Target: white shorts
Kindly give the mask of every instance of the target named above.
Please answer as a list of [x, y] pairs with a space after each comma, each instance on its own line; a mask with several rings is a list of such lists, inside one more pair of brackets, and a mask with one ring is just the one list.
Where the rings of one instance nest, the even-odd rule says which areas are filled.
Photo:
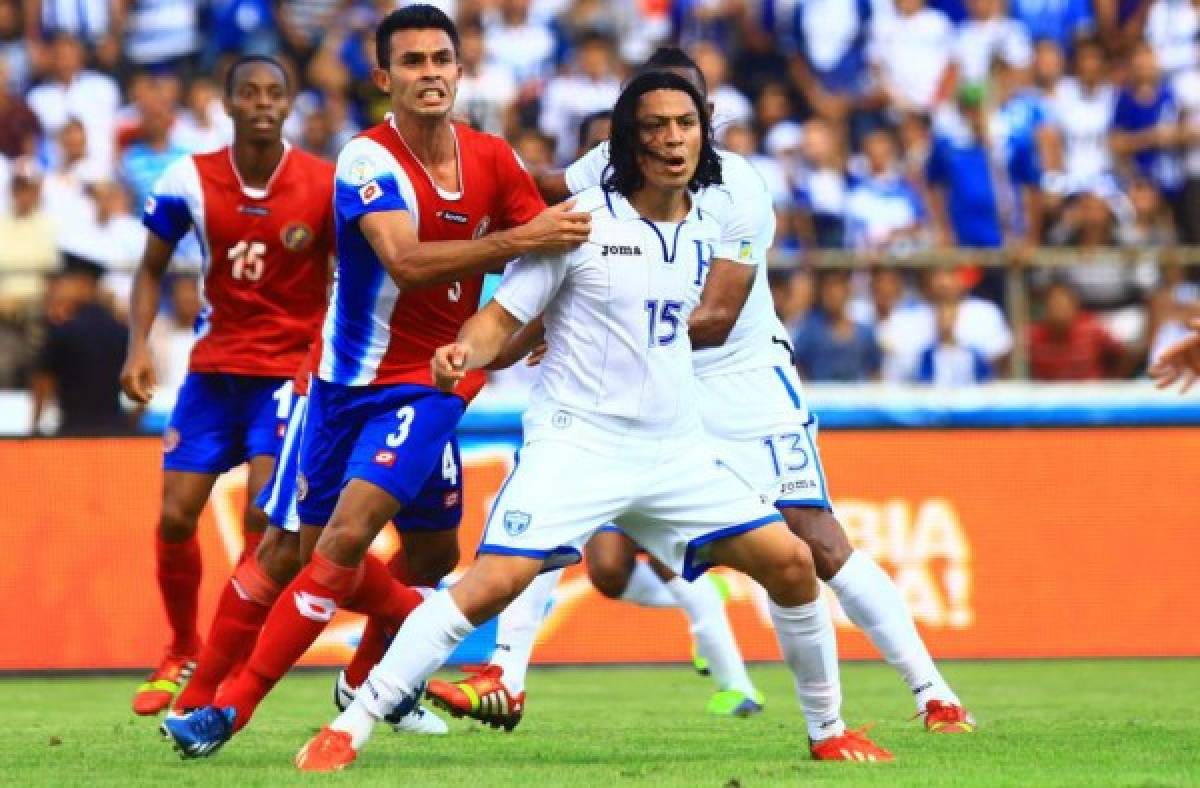
[[710, 376], [700, 379], [702, 417], [717, 454], [736, 474], [777, 507], [831, 508], [827, 485], [817, 446], [817, 421], [805, 404], [799, 379], [793, 367], [776, 366]]
[[547, 569], [580, 561], [580, 548], [598, 528], [611, 521], [680, 576], [692, 581], [711, 566], [706, 547], [716, 540], [742, 533], [782, 519], [779, 513], [719, 461], [702, 433], [682, 439], [629, 446], [623, 457], [591, 450], [580, 444], [546, 439], [530, 441], [518, 454], [517, 464], [499, 492], [487, 521], [479, 552], [543, 559]]

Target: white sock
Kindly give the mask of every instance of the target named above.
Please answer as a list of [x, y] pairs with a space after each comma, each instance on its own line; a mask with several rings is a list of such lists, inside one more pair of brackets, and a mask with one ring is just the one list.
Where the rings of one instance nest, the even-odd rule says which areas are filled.
[[841, 695], [837, 656], [836, 640], [831, 617], [824, 601], [819, 600], [795, 607], [784, 608], [770, 601], [769, 609], [784, 658], [793, 674], [796, 690], [801, 702], [810, 740], [817, 741], [839, 735], [845, 732], [845, 725], [840, 715]]
[[959, 705], [959, 700], [942, 677], [914, 625], [912, 615], [891, 578], [866, 553], [855, 551], [829, 583], [850, 620], [865, 633], [893, 667], [897, 669], [915, 696], [918, 710], [923, 709], [926, 702], [934, 698]]
[[676, 600], [666, 587], [664, 583], [647, 563], [642, 561], [637, 561], [625, 589], [619, 598], [645, 607], [673, 607], [677, 606]]
[[404, 622], [380, 663], [373, 668], [356, 695], [354, 703], [331, 724], [332, 729], [350, 732], [354, 749], [359, 751], [369, 738], [375, 722], [391, 713], [401, 703], [412, 700], [419, 687], [449, 656], [457, 645], [475, 628], [466, 618], [445, 589], [430, 596], [410, 614]]
[[509, 692], [515, 695], [524, 691], [526, 675], [537, 635], [543, 621], [549, 600], [561, 577], [563, 569], [540, 573], [527, 588], [498, 616], [497, 623], [496, 645], [490, 663], [503, 669], [502, 680]]
[[720, 690], [736, 690], [751, 698], [755, 697], [756, 691], [749, 677], [725, 610], [724, 604], [715, 585], [706, 575], [690, 583], [681, 577], [675, 577], [666, 582], [666, 587], [683, 610], [689, 620], [691, 634], [701, 655], [708, 660], [710, 670]]

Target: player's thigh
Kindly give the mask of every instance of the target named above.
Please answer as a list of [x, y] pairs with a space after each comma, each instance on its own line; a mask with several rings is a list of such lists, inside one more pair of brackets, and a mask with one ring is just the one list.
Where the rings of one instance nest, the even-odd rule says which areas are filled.
[[630, 491], [636, 486], [636, 476], [620, 458], [599, 453], [572, 443], [541, 440], [528, 443], [518, 454], [515, 466], [497, 496], [485, 526], [479, 549], [480, 554], [514, 555], [545, 561], [548, 566], [577, 562], [583, 544], [596, 528], [612, 520], [631, 505]]
[[443, 448], [440, 462], [436, 465], [417, 495], [393, 518], [393, 523], [401, 538], [407, 578], [420, 585], [434, 586], [455, 568], [459, 560], [458, 527], [462, 519], [463, 485], [460, 451], [456, 438], [452, 438]]
[[478, 625], [503, 611], [533, 580], [544, 567], [544, 563], [541, 559], [525, 556], [490, 553], [480, 555], [463, 576], [450, 589], [450, 593], [456, 604], [470, 622]]
[[829, 492], [816, 442], [817, 423], [814, 416], [806, 417], [799, 411], [791, 415], [781, 414], [777, 404], [756, 420], [750, 433], [712, 432], [715, 451], [731, 470], [779, 507], [793, 506], [829, 509]]
[[163, 438], [163, 468], [165, 472], [220, 475], [245, 460], [241, 407], [235, 383], [236, 376], [204, 373], [189, 373], [180, 389]]
[[[364, 416], [347, 387], [335, 386], [313, 378], [300, 428], [297, 471], [294, 477], [296, 522], [311, 526], [324, 526], [331, 518], [345, 479], [346, 468], [364, 422]], [[277, 515], [268, 510], [269, 519], [278, 524]]]
[[773, 522], [782, 522], [782, 517], [755, 490], [718, 459], [703, 435], [696, 440], [680, 447], [653, 467], [633, 510], [615, 521], [628, 535], [675, 573], [691, 581], [713, 564], [708, 555], [709, 546], [716, 540], [754, 530]]
[[624, 592], [635, 566], [640, 547], [616, 526], [609, 525], [600, 528], [587, 542], [584, 549], [584, 556], [589, 577], [593, 585], [603, 594], [616, 599]]
[[[375, 486], [405, 507], [418, 501], [433, 477], [437, 478], [446, 466], [446, 446], [454, 442], [457, 425], [463, 413], [464, 403], [460, 398], [428, 387], [403, 385], [382, 387], [366, 396], [358, 405], [364, 417], [345, 471], [345, 481], [360, 481]], [[452, 474], [459, 477], [456, 450], [451, 449], [454, 458]]]
[[293, 406], [293, 384], [290, 379], [246, 377], [238, 381], [238, 386], [244, 433], [244, 454], [247, 461], [257, 457], [273, 458], [278, 454], [285, 435], [287, 421]]
[[773, 522], [755, 529], [722, 537], [709, 543], [706, 557], [712, 564], [730, 567], [751, 577], [761, 585], [776, 604], [789, 607], [811, 602], [818, 597], [819, 591], [810, 553], [805, 543], [794, 535], [783, 522]]
[[317, 548], [326, 558], [345, 566], [355, 566], [362, 561], [370, 545], [386, 524], [392, 520], [400, 509], [402, 502], [375, 484], [358, 478], [351, 478], [341, 490], [333, 512], [318, 541]]

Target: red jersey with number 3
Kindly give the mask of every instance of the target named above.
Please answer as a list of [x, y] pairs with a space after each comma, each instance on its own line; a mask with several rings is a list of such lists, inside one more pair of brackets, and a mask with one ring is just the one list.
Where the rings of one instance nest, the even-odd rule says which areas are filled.
[[264, 190], [245, 187], [234, 165], [231, 148], [182, 158], [167, 168], [144, 205], [143, 224], [166, 242], [175, 244], [194, 228], [203, 254], [203, 309], [197, 323], [197, 340], [190, 357], [190, 371], [263, 376], [292, 377], [304, 359], [326, 306], [329, 264], [333, 251], [333, 165], [290, 146]]
[[[359, 219], [372, 212], [407, 212], [421, 242], [477, 239], [491, 231], [507, 229], [531, 221], [545, 206], [532, 180], [506, 141], [454, 123], [459, 191], [452, 193], [438, 186], [389, 120], [372, 128], [347, 144], [338, 157], [335, 192], [338, 270], [323, 330], [323, 343], [317, 374], [323, 380], [343, 385], [412, 384], [432, 386], [430, 360], [437, 347], [454, 341], [464, 322], [478, 310], [483, 275], [406, 290], [398, 288], [359, 228]], [[483, 384], [483, 372], [475, 371], [455, 391], [468, 401]]]

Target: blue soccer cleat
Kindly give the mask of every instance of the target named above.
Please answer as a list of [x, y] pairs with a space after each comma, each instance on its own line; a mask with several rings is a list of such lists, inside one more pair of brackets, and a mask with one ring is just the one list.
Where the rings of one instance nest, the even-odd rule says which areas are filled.
[[231, 706], [223, 709], [213, 706], [206, 706], [184, 714], [173, 714], [164, 719], [160, 727], [162, 734], [172, 740], [174, 747], [183, 759], [206, 757], [213, 755], [232, 737], [234, 730], [235, 709]]

